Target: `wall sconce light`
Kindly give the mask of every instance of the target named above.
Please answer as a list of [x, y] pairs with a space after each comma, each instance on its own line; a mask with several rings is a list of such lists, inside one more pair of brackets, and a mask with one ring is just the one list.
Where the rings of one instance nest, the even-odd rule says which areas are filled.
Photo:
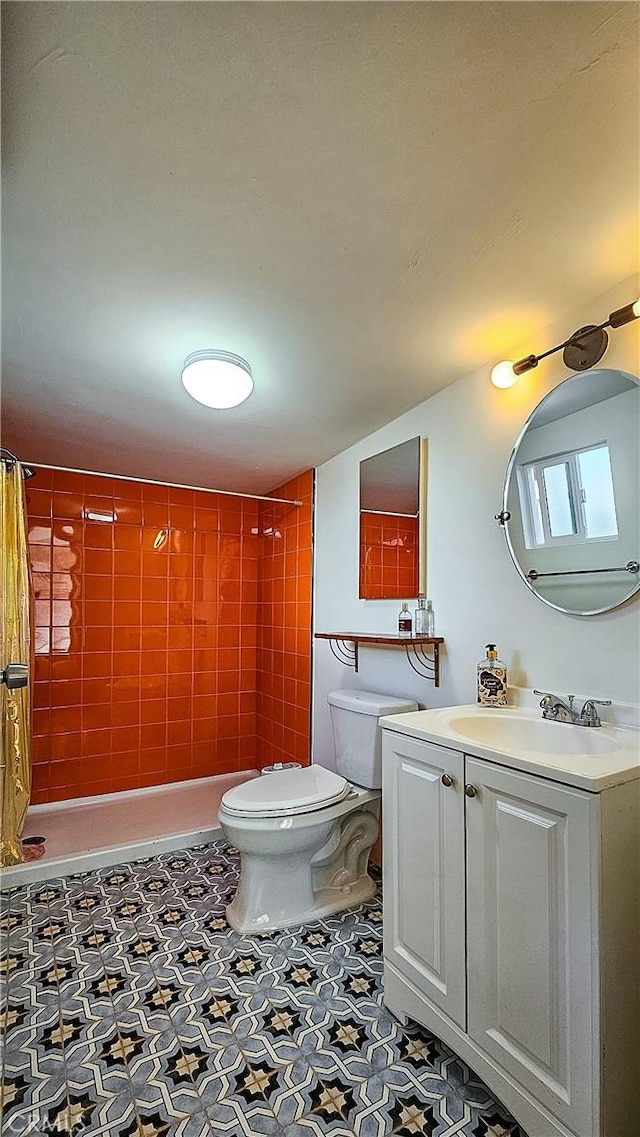
[[611, 313], [608, 320], [599, 325], [588, 325], [577, 330], [564, 342], [538, 355], [532, 354], [516, 362], [504, 361], [496, 365], [491, 372], [491, 381], [497, 388], [508, 388], [515, 384], [519, 376], [536, 367], [540, 361], [562, 349], [563, 360], [568, 370], [579, 371], [587, 370], [595, 366], [606, 352], [608, 344], [607, 328], [618, 328], [640, 317], [640, 299]]

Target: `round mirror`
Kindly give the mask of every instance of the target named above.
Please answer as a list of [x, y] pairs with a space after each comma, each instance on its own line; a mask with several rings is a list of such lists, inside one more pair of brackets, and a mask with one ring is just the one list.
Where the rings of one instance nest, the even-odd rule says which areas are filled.
[[545, 603], [562, 612], [585, 616], [606, 612], [624, 603], [640, 589], [640, 383], [634, 376], [617, 370], [597, 369], [570, 377], [544, 398], [529, 417], [515, 445], [506, 472], [503, 501], [507, 544], [517, 570], [529, 588]]

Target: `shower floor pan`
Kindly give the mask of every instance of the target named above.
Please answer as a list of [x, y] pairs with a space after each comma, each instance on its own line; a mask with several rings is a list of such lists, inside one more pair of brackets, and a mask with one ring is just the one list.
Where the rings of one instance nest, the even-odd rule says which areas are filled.
[[120, 863], [144, 859], [153, 855], [204, 843], [219, 835], [218, 810], [222, 795], [231, 787], [258, 775], [257, 769], [93, 797], [79, 798], [29, 807], [23, 837], [41, 836], [45, 838], [45, 853], [41, 859], [6, 868], [0, 871], [0, 888], [5, 889], [33, 881], [42, 881]]

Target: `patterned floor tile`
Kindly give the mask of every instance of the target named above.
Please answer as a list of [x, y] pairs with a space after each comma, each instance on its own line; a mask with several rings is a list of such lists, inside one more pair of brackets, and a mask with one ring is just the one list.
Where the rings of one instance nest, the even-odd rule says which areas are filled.
[[237, 888], [239, 857], [221, 840], [199, 848], [11, 890], [0, 914], [0, 1031], [4, 1047], [3, 1105], [8, 1133], [106, 1134], [110, 1137], [259, 1137], [445, 1137], [527, 1137], [476, 1076], [447, 1047], [415, 1025], [402, 1027], [384, 1007], [382, 981], [382, 909], [379, 898], [316, 922], [257, 937], [245, 937], [227, 927], [224, 909]]
[[341, 1116], [327, 1115], [326, 1110], [322, 1109], [305, 1116], [284, 1129], [284, 1137], [354, 1137], [354, 1133]]
[[7, 1128], [8, 1132], [20, 1135], [28, 1133], [40, 1134], [46, 1131], [45, 1127], [50, 1117], [62, 1117], [68, 1106], [68, 1095], [66, 1081], [47, 1083], [46, 1092], [36, 1093], [32, 1080], [30, 1085], [23, 1076], [15, 1076], [5, 1070], [3, 1078], [1, 1098], [3, 1128]]
[[136, 1102], [135, 1107], [135, 1115], [131, 1123], [125, 1126], [117, 1137], [210, 1137], [212, 1130], [210, 1120], [204, 1112], [171, 1119], [164, 1116], [162, 1112], [150, 1110]]

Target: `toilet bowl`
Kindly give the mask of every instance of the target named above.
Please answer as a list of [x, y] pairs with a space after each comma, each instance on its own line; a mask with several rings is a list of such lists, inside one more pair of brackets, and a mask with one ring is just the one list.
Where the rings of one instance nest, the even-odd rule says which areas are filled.
[[223, 798], [218, 816], [225, 836], [240, 852], [241, 866], [238, 891], [226, 911], [231, 927], [245, 934], [277, 929], [309, 921], [349, 904], [358, 904], [372, 895], [376, 887], [366, 871], [369, 853], [378, 833], [379, 793], [352, 787], [345, 779], [315, 764], [291, 773], [277, 772], [233, 788]]
[[223, 797], [218, 816], [225, 837], [240, 853], [240, 875], [237, 893], [225, 912], [230, 925], [241, 934], [256, 934], [312, 921], [330, 913], [359, 904], [372, 896], [376, 887], [367, 870], [370, 851], [378, 835], [381, 776], [381, 732], [378, 721], [383, 715], [418, 709], [416, 703], [372, 692], [342, 690], [329, 693], [337, 774], [317, 763], [300, 769], [276, 771], [233, 787]]

